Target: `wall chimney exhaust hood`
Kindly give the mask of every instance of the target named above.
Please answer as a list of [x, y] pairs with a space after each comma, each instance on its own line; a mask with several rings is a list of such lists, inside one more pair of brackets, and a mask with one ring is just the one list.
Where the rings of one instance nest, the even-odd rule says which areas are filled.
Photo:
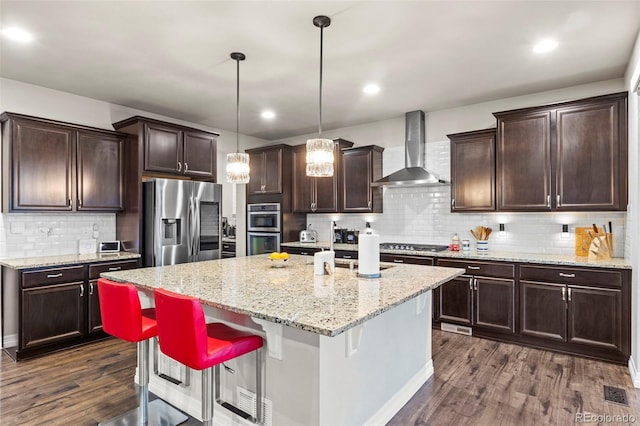
[[376, 181], [372, 182], [372, 186], [379, 187], [389, 186], [394, 187], [400, 186], [404, 187], [445, 185], [449, 183], [441, 178], [437, 175], [425, 169], [425, 113], [420, 110], [408, 112], [405, 115], [406, 122], [405, 133], [405, 168], [395, 172]]

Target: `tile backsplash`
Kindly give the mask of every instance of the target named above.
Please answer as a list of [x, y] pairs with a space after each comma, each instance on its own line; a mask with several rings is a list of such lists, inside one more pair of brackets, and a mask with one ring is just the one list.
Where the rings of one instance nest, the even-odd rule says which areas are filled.
[[116, 230], [115, 214], [56, 213], [10, 213], [0, 214], [0, 258], [15, 258], [73, 254], [78, 253], [78, 240], [95, 239], [99, 241], [115, 240]]

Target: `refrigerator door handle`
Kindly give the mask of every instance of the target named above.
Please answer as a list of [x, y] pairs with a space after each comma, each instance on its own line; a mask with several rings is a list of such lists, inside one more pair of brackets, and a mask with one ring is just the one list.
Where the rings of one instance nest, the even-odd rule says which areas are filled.
[[193, 203], [195, 208], [194, 215], [195, 219], [194, 224], [194, 255], [198, 257], [200, 250], [201, 228], [200, 224], [201, 218], [200, 216], [201, 214], [200, 210], [201, 206], [199, 200]]
[[193, 254], [193, 240], [192, 223], [193, 219], [192, 214], [193, 207], [192, 206], [192, 199], [190, 196], [188, 203], [188, 209], [186, 218], [187, 220], [186, 228], [187, 240], [188, 255], [190, 258]]

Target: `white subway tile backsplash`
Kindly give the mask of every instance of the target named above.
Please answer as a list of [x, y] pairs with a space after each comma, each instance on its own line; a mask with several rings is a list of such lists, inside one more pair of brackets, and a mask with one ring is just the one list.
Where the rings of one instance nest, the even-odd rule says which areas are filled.
[[0, 214], [0, 258], [16, 258], [55, 255], [74, 254], [78, 252], [78, 240], [87, 237], [92, 238], [95, 231], [98, 241], [115, 240], [116, 235], [115, 214], [89, 214], [81, 213], [41, 214], [18, 213], [14, 214]]

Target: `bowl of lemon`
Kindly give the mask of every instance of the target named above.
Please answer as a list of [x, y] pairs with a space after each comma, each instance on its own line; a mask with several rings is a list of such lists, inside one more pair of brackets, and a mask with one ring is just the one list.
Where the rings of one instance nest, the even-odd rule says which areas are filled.
[[289, 259], [289, 254], [285, 252], [272, 252], [269, 256], [270, 266], [276, 268], [281, 268], [286, 266], [286, 263]]

